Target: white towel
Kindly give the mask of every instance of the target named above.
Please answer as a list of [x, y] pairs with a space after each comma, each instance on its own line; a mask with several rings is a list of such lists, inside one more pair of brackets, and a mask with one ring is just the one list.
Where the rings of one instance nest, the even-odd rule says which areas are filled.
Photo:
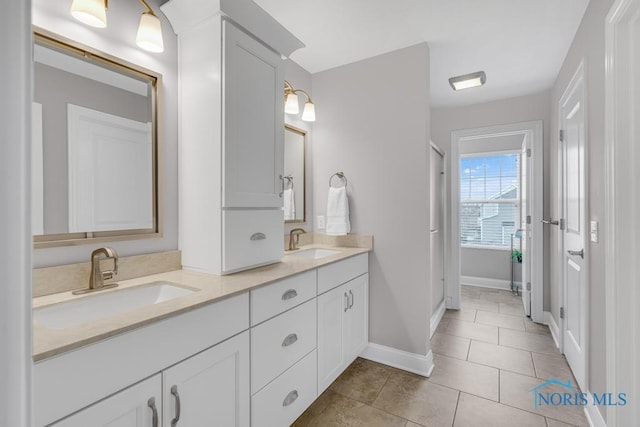
[[347, 235], [350, 231], [349, 208], [346, 187], [342, 187], [338, 188], [330, 187], [328, 194], [327, 210], [326, 215], [326, 227], [325, 232], [329, 235]]
[[294, 220], [296, 215], [295, 210], [295, 195], [293, 189], [285, 189], [283, 193], [284, 205], [284, 220]]

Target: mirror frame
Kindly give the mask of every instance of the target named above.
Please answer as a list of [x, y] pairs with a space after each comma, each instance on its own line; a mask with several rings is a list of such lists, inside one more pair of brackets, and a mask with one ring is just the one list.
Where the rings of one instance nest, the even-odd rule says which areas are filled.
[[307, 160], [306, 157], [307, 135], [308, 131], [302, 129], [286, 123], [285, 122], [284, 129], [286, 132], [287, 130], [300, 135], [303, 137], [303, 176], [304, 180], [303, 185], [304, 190], [303, 197], [303, 210], [304, 214], [302, 219], [286, 220], [283, 222], [286, 224], [301, 224], [306, 223], [307, 213], [306, 209], [307, 195], [307, 177], [306, 164]]
[[162, 78], [160, 74], [66, 38], [33, 25], [33, 42], [60, 50], [68, 54], [91, 60], [96, 63], [107, 68], [114, 68], [147, 80], [151, 85], [152, 152], [152, 187], [153, 227], [146, 229], [137, 229], [91, 232], [66, 233], [32, 236], [34, 249], [87, 244], [115, 241], [133, 240], [162, 237], [162, 222], [161, 201], [162, 189], [159, 168], [161, 164], [160, 112], [160, 93], [159, 89], [162, 85]]

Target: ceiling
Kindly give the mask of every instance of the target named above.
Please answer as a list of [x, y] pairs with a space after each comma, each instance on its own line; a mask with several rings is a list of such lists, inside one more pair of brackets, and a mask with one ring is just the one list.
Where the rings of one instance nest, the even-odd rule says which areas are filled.
[[[431, 106], [436, 108], [473, 104], [539, 92], [550, 88], [553, 84], [590, 0], [320, 0], [253, 0], [307, 45], [290, 57], [310, 73], [315, 73], [426, 41], [429, 45], [431, 54]], [[486, 86], [454, 93], [448, 83], [448, 77], [484, 70], [488, 76]]]

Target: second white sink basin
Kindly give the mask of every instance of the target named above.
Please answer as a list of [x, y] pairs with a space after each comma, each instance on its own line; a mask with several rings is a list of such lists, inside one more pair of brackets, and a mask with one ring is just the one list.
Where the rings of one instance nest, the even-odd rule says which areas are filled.
[[33, 320], [45, 327], [51, 329], [63, 329], [109, 317], [139, 308], [156, 304], [196, 292], [195, 290], [176, 285], [169, 282], [153, 282], [151, 283], [125, 289], [102, 293], [98, 292], [92, 295], [70, 301], [37, 308], [33, 310]]
[[287, 256], [298, 258], [313, 259], [315, 260], [324, 258], [333, 255], [340, 253], [340, 251], [328, 249], [320, 248], [312, 248], [310, 249], [302, 250], [295, 252], [289, 253]]

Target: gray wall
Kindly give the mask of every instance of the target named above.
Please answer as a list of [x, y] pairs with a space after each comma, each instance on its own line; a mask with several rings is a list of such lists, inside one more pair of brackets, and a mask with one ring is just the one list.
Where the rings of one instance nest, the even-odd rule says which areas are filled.
[[142, 122], [150, 122], [149, 98], [119, 88], [39, 63], [34, 63], [34, 100], [42, 105], [44, 172], [44, 234], [67, 233], [69, 228], [68, 205], [68, 127], [67, 104], [72, 104]]
[[[451, 131], [459, 130], [537, 120], [542, 120], [544, 128], [544, 162], [543, 167], [545, 171], [549, 170], [549, 155], [550, 99], [551, 93], [547, 91], [541, 93], [481, 104], [454, 108], [440, 108], [431, 110], [431, 120], [433, 124], [431, 131], [431, 138], [446, 151], [450, 153], [451, 137]], [[549, 310], [550, 304], [549, 269], [549, 239], [548, 230], [545, 229], [544, 268], [544, 310]], [[546, 219], [549, 214], [549, 175], [545, 173], [543, 189], [544, 199], [543, 215]], [[447, 177], [447, 185], [450, 189], [450, 177]], [[448, 201], [450, 205], [450, 196]]]
[[[306, 215], [306, 221], [302, 223], [285, 224], [285, 232], [287, 236], [292, 228], [302, 227], [310, 232], [313, 228], [314, 221], [313, 206], [313, 173], [312, 150], [314, 135], [312, 122], [306, 122], [301, 120], [301, 115], [306, 98], [301, 93], [299, 96], [300, 110], [300, 114], [296, 115], [285, 114], [285, 123], [307, 132], [307, 138], [305, 150], [305, 187], [306, 201], [305, 205]], [[311, 74], [290, 59], [285, 62], [285, 79], [296, 89], [301, 89], [306, 91], [312, 98], [313, 102], [317, 104], [316, 100], [313, 95]], [[317, 117], [321, 117], [325, 109], [316, 105], [316, 113]]]
[[[588, 194], [587, 219], [599, 221], [602, 229], [605, 211], [604, 188], [605, 159], [604, 148], [605, 66], [605, 18], [614, 0], [590, 1], [586, 12], [553, 88], [552, 95], [551, 134], [553, 138], [551, 142], [551, 214], [554, 218], [558, 218], [560, 211], [558, 204], [558, 132], [559, 100], [582, 59], [585, 59], [587, 90], [587, 150], [588, 166], [587, 175]], [[587, 384], [592, 392], [606, 392], [606, 356], [605, 299], [605, 236], [601, 234], [599, 243], [590, 243], [589, 249], [590, 255], [588, 276], [589, 284], [588, 299], [589, 303], [588, 334], [589, 338]], [[551, 314], [559, 325], [560, 288], [557, 246], [558, 237], [555, 227], [551, 239], [551, 258], [553, 262]], [[603, 418], [607, 411], [601, 410]]]
[[[140, 15], [144, 11], [138, 2], [120, 1], [110, 2], [108, 15], [109, 27], [104, 29], [94, 29], [79, 22], [69, 15], [70, 2], [33, 0], [33, 24], [36, 26], [151, 70], [160, 73], [163, 79], [162, 85], [159, 89], [161, 101], [159, 127], [159, 142], [161, 146], [161, 185], [163, 190], [161, 196], [162, 203], [161, 210], [163, 226], [163, 236], [159, 238], [108, 242], [122, 256], [178, 249], [178, 186], [177, 163], [178, 152], [177, 135], [177, 39], [170, 25], [158, 7], [161, 0], [148, 1], [162, 21], [165, 52], [160, 54], [147, 53], [135, 46], [135, 36]], [[34, 250], [33, 267], [39, 267], [87, 261], [91, 251], [105, 243]]]
[[[314, 165], [314, 207], [316, 214], [325, 214], [329, 176], [342, 170], [348, 178], [352, 232], [374, 235], [374, 251], [370, 256], [370, 341], [379, 344], [422, 355], [428, 352], [429, 322], [431, 313], [429, 275], [429, 209], [428, 163], [429, 147], [429, 47], [425, 43], [322, 72], [313, 75], [314, 100], [318, 109], [318, 117], [314, 127], [313, 159]], [[399, 90], [400, 83], [411, 90]]]

